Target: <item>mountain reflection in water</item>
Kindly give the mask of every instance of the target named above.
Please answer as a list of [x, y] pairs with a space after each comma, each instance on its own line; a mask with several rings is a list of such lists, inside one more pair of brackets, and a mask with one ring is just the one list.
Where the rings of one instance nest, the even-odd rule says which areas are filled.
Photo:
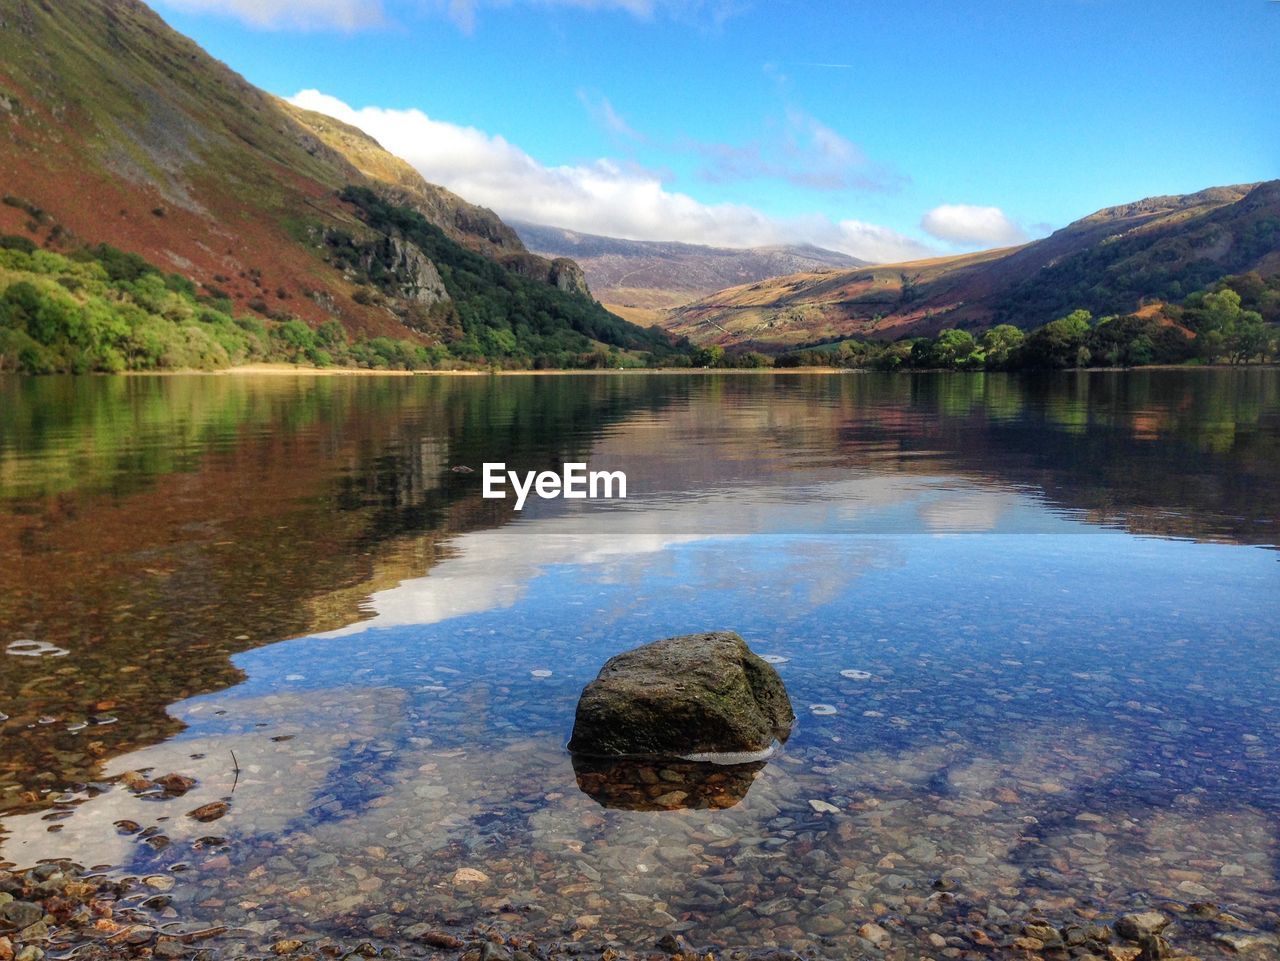
[[[577, 920], [633, 945], [679, 930], [712, 945], [788, 945], [857, 952], [857, 924], [892, 913], [917, 957], [944, 915], [1120, 910], [1157, 901], [1215, 900], [1259, 928], [1275, 928], [1280, 665], [1275, 525], [1280, 506], [1280, 372], [1149, 371], [1024, 379], [1001, 376], [616, 376], [535, 378], [0, 380], [0, 641], [35, 640], [68, 651], [63, 658], [0, 656], [2, 858], [26, 864], [50, 856], [148, 874], [185, 866], [169, 897], [183, 919], [232, 924], [241, 939], [396, 931], [496, 912], [537, 935]], [[609, 655], [659, 637], [724, 627], [775, 659], [801, 718], [785, 748], [765, 766], [743, 771], [587, 770], [563, 751], [578, 693]], [[555, 469], [566, 459], [628, 472], [629, 500], [609, 503], [536, 502], [518, 516], [450, 467], [502, 460], [515, 470]], [[179, 800], [138, 796], [113, 778], [131, 770], [186, 773], [199, 784]], [[229, 813], [211, 826], [182, 815], [229, 796]], [[447, 883], [459, 868], [480, 869], [490, 880], [472, 889]], [[120, 821], [155, 830], [121, 835]]]

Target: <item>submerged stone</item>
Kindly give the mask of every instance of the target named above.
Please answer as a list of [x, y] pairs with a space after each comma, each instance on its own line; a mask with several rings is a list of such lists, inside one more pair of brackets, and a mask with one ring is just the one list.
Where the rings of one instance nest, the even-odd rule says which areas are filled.
[[229, 803], [222, 801], [213, 801], [188, 812], [187, 816], [197, 821], [205, 823], [220, 819], [229, 812]]
[[1133, 941], [1138, 941], [1146, 937], [1160, 933], [1171, 922], [1168, 917], [1156, 911], [1146, 911], [1127, 914], [1118, 918], [1114, 925], [1115, 932], [1123, 938]]
[[788, 736], [795, 716], [778, 672], [749, 649], [741, 637], [728, 631], [672, 637], [612, 657], [580, 696], [569, 750], [576, 754], [604, 757], [673, 756], [764, 751]]
[[13, 928], [25, 928], [41, 920], [45, 913], [42, 905], [20, 900], [14, 900], [0, 907], [0, 920], [8, 923]]
[[170, 773], [155, 779], [155, 783], [162, 787], [168, 793], [174, 795], [183, 795], [196, 786], [197, 780], [177, 773]]
[[1267, 933], [1256, 933], [1227, 932], [1214, 934], [1214, 940], [1236, 953], [1243, 954], [1251, 952], [1260, 952], [1273, 950], [1279, 942], [1275, 936]]

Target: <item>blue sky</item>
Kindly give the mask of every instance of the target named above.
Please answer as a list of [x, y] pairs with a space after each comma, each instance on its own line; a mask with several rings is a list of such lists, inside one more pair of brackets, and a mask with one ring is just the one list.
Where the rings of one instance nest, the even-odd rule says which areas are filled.
[[167, 20], [259, 86], [342, 117], [359, 124], [434, 180], [507, 216], [619, 236], [739, 245], [806, 240], [880, 260], [999, 245], [1044, 233], [1106, 205], [1280, 176], [1280, 2], [1266, 0], [923, 0], [805, 3], [788, 0], [152, 0]]

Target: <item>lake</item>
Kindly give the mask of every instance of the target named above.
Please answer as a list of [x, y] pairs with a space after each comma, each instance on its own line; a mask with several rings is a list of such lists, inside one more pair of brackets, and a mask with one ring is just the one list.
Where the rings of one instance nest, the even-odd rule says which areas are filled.
[[[727, 374], [452, 377], [195, 376], [0, 380], [0, 860], [24, 866], [55, 857], [157, 882], [129, 903], [173, 931], [227, 925], [205, 948], [230, 957], [288, 938], [355, 939], [404, 948], [428, 931], [466, 932], [480, 923], [525, 939], [650, 947], [666, 934], [717, 950], [774, 946], [842, 958], [878, 942], [886, 958], [979, 957], [1031, 917], [1082, 923], [1152, 906], [1178, 917], [1175, 944], [1206, 958], [1229, 955], [1222, 932], [1280, 930], [1280, 566], [1280, 370], [1073, 372], [1056, 375]], [[761, 768], [700, 772], [640, 769], [617, 782], [576, 769], [565, 749], [579, 692], [610, 655], [660, 637], [716, 629], [735, 630], [778, 667], [800, 719], [784, 749]], [[525, 472], [577, 461], [628, 475], [627, 500], [511, 502], [481, 498], [481, 464], [496, 461]], [[126, 775], [180, 773], [198, 783], [175, 798]], [[220, 801], [226, 815], [205, 823], [185, 813]]]

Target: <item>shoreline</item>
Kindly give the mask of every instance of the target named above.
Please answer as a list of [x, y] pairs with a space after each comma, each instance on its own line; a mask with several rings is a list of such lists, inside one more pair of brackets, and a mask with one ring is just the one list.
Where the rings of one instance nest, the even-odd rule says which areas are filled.
[[0, 379], [86, 377], [162, 378], [184, 376], [229, 377], [260, 376], [354, 377], [359, 376], [404, 378], [409, 377], [487, 377], [640, 376], [690, 376], [723, 375], [768, 376], [885, 374], [900, 375], [942, 374], [1031, 376], [1104, 373], [1109, 374], [1157, 371], [1280, 371], [1280, 362], [1249, 364], [1155, 364], [1136, 367], [1083, 367], [1048, 370], [965, 370], [941, 368], [902, 368], [883, 370], [866, 367], [803, 366], [793, 367], [723, 367], [717, 368], [667, 367], [520, 369], [387, 369], [333, 366], [324, 368], [283, 362], [260, 362], [213, 369], [189, 368], [154, 370], [127, 370], [114, 373], [95, 371], [77, 374], [65, 372], [42, 374], [13, 370], [0, 370]]
[[[587, 376], [745, 374], [751, 375], [774, 374], [788, 375], [813, 373], [829, 375], [864, 372], [857, 369], [829, 367], [779, 368], [660, 368], [507, 370], [469, 369], [445, 370], [398, 370], [339, 367], [320, 368], [282, 363], [243, 364], [214, 370], [192, 369], [149, 371], [122, 371], [119, 376], [134, 377], [163, 377], [193, 375], [208, 376], [251, 376], [255, 375], [278, 376], [298, 375], [323, 377], [332, 376], [426, 377], [443, 376], [483, 377], [488, 376]], [[98, 373], [83, 376], [117, 376]], [[74, 375], [48, 375], [53, 376], [78, 376]]]
[[1133, 373], [1147, 371], [1219, 371], [1280, 370], [1280, 363], [1248, 364], [1243, 365], [1221, 364], [1182, 365], [1176, 364], [1145, 365], [1140, 367], [1091, 367], [1054, 370], [951, 370], [943, 368], [911, 368], [883, 371], [862, 367], [842, 367], [820, 366], [744, 368], [700, 368], [544, 369], [505, 369], [401, 370], [342, 367], [321, 368], [277, 362], [242, 364], [220, 369], [184, 369], [141, 371], [121, 371], [119, 375], [102, 373], [35, 375], [12, 372], [14, 376], [87, 376], [164, 377], [195, 375], [204, 376], [291, 376], [340, 377], [366, 376], [391, 377], [575, 376], [692, 375], [795, 375], [894, 374], [1018, 374]]
[[477, 916], [424, 919], [386, 916], [368, 931], [344, 930], [340, 922], [311, 928], [308, 921], [285, 916], [266, 929], [220, 920], [185, 921], [169, 895], [183, 880], [161, 871], [148, 875], [93, 868], [64, 860], [44, 861], [26, 870], [0, 865], [0, 960], [43, 961], [47, 957], [74, 957], [81, 961], [157, 958], [167, 961], [293, 957], [297, 960], [428, 957], [478, 961], [561, 961], [589, 956], [611, 961], [786, 961], [845, 958], [854, 946], [861, 956], [903, 961], [926, 957], [921, 951], [944, 952], [936, 957], [1009, 961], [1043, 957], [1143, 961], [1182, 957], [1191, 961], [1207, 949], [1218, 956], [1262, 952], [1280, 943], [1275, 934], [1254, 929], [1222, 907], [1206, 902], [1184, 903], [1138, 896], [1121, 911], [1088, 907], [1062, 908], [1048, 917], [1036, 908], [1020, 917], [990, 915], [948, 881], [936, 880], [928, 897], [935, 919], [923, 930], [888, 912], [850, 917], [840, 940], [815, 934], [790, 947], [767, 940], [752, 946], [732, 947], [700, 944], [696, 931], [677, 924], [673, 930], [653, 929], [644, 945], [627, 943], [596, 930], [596, 924], [562, 924], [533, 932], [510, 920]]

